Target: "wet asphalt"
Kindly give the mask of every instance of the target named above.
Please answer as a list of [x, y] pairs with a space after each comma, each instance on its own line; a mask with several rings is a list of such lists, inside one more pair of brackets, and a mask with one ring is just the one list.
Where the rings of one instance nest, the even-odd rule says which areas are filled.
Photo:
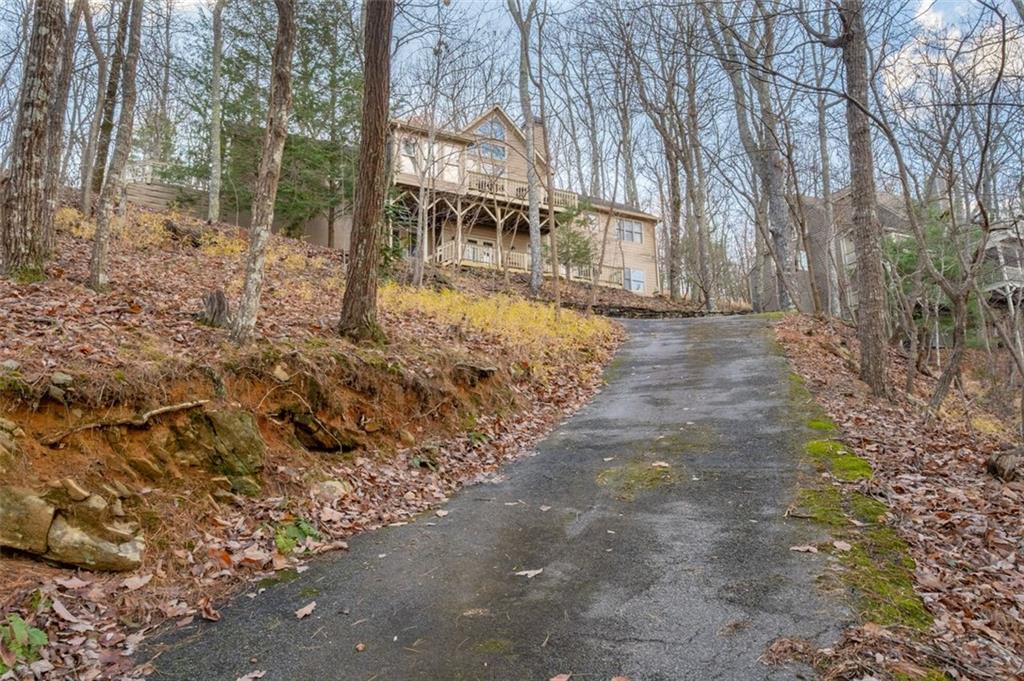
[[[538, 445], [537, 454], [507, 465], [495, 482], [469, 486], [447, 504], [448, 516], [425, 515], [416, 523], [355, 537], [349, 551], [317, 559], [297, 580], [270, 588], [254, 598], [237, 597], [217, 624], [195, 623], [164, 638], [152, 680], [231, 680], [264, 670], [263, 681], [331, 680], [344, 681], [542, 681], [570, 672], [574, 681], [608, 680], [622, 674], [633, 681], [730, 680], [816, 678], [808, 668], [766, 666], [757, 659], [777, 637], [804, 637], [826, 646], [837, 636], [848, 616], [841, 603], [818, 588], [817, 577], [824, 571], [823, 556], [790, 551], [790, 547], [823, 539], [809, 522], [784, 517], [804, 470], [798, 444], [809, 436], [790, 404], [786, 361], [773, 350], [768, 323], [758, 318], [722, 318], [627, 321], [630, 338], [606, 373], [607, 385], [595, 399]], [[318, 606], [310, 616], [298, 621], [293, 612], [315, 599]], [[539, 570], [533, 578], [513, 573]]]

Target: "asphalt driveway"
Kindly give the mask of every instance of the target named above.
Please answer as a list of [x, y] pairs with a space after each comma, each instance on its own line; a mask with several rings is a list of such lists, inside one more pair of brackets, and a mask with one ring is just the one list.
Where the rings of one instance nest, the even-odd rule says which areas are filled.
[[[635, 681], [815, 678], [808, 670], [764, 666], [758, 660], [766, 645], [779, 636], [807, 637], [825, 645], [836, 636], [846, 616], [842, 606], [815, 586], [824, 558], [788, 550], [821, 538], [809, 523], [784, 517], [800, 473], [799, 442], [808, 436], [790, 406], [785, 360], [773, 352], [767, 322], [758, 318], [627, 321], [631, 337], [608, 372], [606, 389], [538, 446], [538, 454], [506, 466], [499, 482], [467, 487], [448, 504], [449, 515], [357, 536], [348, 552], [316, 560], [300, 578], [224, 607], [221, 623], [198, 623], [172, 635], [152, 680], [234, 680], [253, 671], [265, 671], [264, 681], [318, 680], [541, 681], [568, 672], [577, 681], [606, 680], [621, 674]], [[319, 606], [301, 622], [293, 612], [315, 598]]]

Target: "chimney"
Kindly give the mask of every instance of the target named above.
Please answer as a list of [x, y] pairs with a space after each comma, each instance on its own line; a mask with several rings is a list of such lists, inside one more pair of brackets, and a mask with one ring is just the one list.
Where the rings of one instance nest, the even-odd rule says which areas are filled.
[[545, 128], [542, 119], [538, 116], [534, 116], [532, 121], [535, 148], [536, 152], [543, 156], [545, 151]]

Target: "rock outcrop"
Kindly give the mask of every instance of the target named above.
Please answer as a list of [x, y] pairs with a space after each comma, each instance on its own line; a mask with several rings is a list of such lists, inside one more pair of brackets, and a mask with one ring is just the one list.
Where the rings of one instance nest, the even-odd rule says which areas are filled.
[[[75, 501], [64, 483], [57, 482], [47, 494], [41, 495], [22, 487], [0, 487], [0, 545], [38, 555], [46, 559], [89, 569], [121, 571], [135, 569], [141, 565], [145, 544], [137, 526], [114, 519], [107, 501], [98, 494], [90, 494], [82, 501]], [[76, 493], [83, 490], [81, 486], [69, 480]]]
[[250, 412], [240, 409], [224, 409], [208, 412], [193, 412], [186, 423], [173, 427], [166, 448], [187, 463], [204, 466], [213, 472], [227, 477], [234, 492], [249, 495], [257, 494], [260, 490], [259, 476], [262, 471], [266, 448], [254, 416]]

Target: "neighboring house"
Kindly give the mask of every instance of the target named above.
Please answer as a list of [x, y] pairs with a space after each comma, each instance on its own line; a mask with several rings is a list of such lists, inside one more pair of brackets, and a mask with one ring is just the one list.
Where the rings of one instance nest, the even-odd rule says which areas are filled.
[[1007, 298], [1014, 292], [1024, 287], [1024, 226], [1015, 221], [1008, 229], [993, 230], [989, 235], [984, 261], [979, 278], [979, 286], [982, 291], [997, 297]]
[[[836, 276], [845, 309], [855, 309], [857, 305], [855, 280], [856, 256], [852, 233], [852, 193], [849, 187], [832, 194], [834, 230], [831, 253], [827, 236], [824, 202], [819, 197], [799, 196], [799, 208], [795, 196], [791, 201], [790, 216], [794, 225], [796, 246], [795, 253], [795, 269], [792, 279], [798, 298], [798, 306], [801, 311], [813, 312], [814, 308], [810, 280], [812, 272], [815, 285], [821, 296], [826, 296], [829, 289], [829, 267], [838, 267]], [[905, 213], [902, 197], [884, 192], [877, 192], [877, 215], [887, 238], [912, 238], [911, 229]], [[776, 293], [770, 288], [765, 292], [763, 310], [778, 310]], [[801, 213], [806, 231], [806, 245], [800, 231]], [[822, 306], [827, 305], [827, 300], [822, 300]]]
[[[444, 265], [459, 265], [518, 271], [530, 271], [527, 168], [524, 133], [500, 106], [491, 107], [460, 131], [433, 130], [413, 121], [392, 121], [394, 182], [398, 200], [407, 207], [407, 215], [424, 219], [425, 246], [420, 250], [425, 260]], [[543, 241], [547, 245], [549, 205], [560, 215], [576, 213], [575, 228], [593, 240], [595, 259], [591, 265], [580, 264], [569, 268], [571, 279], [590, 282], [603, 249], [604, 259], [597, 281], [604, 286], [622, 287], [644, 296], [658, 292], [655, 237], [656, 217], [631, 206], [586, 197], [559, 188], [549, 197], [545, 187], [548, 162], [539, 151], [536, 155]], [[537, 149], [543, 149], [544, 127], [534, 120]], [[415, 252], [414, 233], [407, 243], [410, 253]], [[545, 261], [545, 274], [550, 274], [550, 265]]]

